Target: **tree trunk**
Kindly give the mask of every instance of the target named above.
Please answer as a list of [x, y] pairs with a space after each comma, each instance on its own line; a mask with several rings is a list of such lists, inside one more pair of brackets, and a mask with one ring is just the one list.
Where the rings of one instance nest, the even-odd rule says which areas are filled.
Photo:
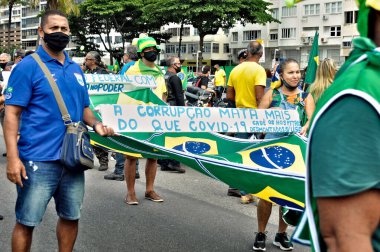
[[116, 31], [118, 31], [119, 32], [121, 36], [122, 42], [123, 54], [125, 51], [125, 41], [126, 43], [125, 35], [123, 31], [123, 29], [126, 23], [126, 21], [122, 22], [124, 23], [120, 25], [117, 21], [116, 17], [113, 15], [112, 17], [113, 21]]
[[204, 38], [206, 35], [205, 33], [201, 32], [199, 32], [200, 41], [199, 42], [199, 51], [200, 51], [198, 59], [199, 63], [199, 64], [202, 68], [203, 55], [204, 39]]
[[181, 25], [180, 29], [179, 40], [178, 57], [179, 59], [181, 56], [181, 52], [182, 38], [184, 23], [185, 22], [181, 21]]
[[106, 22], [106, 36], [108, 41], [108, 45], [110, 56], [110, 65], [113, 65], [113, 49], [111, 44], [110, 35], [109, 37], [111, 28], [109, 24], [109, 23], [108, 19]]
[[7, 30], [8, 28], [7, 34], [8, 32], [7, 44], [8, 50], [10, 54], [11, 47], [10, 42], [10, 35], [11, 23], [12, 13], [14, 2], [14, 0], [10, 0], [12, 1], [9, 1], [9, 10], [8, 21], [8, 25]]
[[[110, 53], [110, 64], [114, 65], [113, 64], [112, 62], [111, 64], [112, 57], [111, 48], [107, 48], [107, 46], [104, 40], [101, 35], [101, 33], [98, 33], [98, 35], [106, 51]], [[109, 32], [107, 32], [108, 36], [109, 38]]]

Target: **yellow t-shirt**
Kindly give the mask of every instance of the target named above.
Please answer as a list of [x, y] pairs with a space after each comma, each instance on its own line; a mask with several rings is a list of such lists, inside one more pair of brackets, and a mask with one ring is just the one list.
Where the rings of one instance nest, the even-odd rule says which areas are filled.
[[225, 80], [226, 74], [224, 70], [220, 68], [220, 69], [215, 72], [215, 86], [223, 86], [224, 88], [225, 84]]
[[[167, 91], [167, 89], [165, 81], [164, 76], [162, 73], [162, 72], [158, 74], [153, 72], [158, 71], [158, 67], [157, 69], [151, 69], [152, 76], [154, 76], [157, 84], [157, 87], [151, 90], [161, 99], [163, 99], [165, 93], [165, 97], [166, 97]], [[126, 75], [145, 75], [141, 70], [139, 67], [140, 62], [139, 61], [129, 68], [125, 74]]]
[[233, 69], [230, 74], [229, 78], [228, 85], [234, 88], [235, 92], [235, 102], [237, 108], [257, 108], [256, 96], [255, 91], [255, 86], [266, 86], [266, 73], [264, 68], [255, 62], [247, 62], [247, 61], [240, 64]]

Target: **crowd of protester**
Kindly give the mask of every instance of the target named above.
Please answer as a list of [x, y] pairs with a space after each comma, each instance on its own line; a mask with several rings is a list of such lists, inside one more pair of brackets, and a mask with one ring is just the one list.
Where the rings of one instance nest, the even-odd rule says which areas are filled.
[[[68, 42], [69, 27], [66, 16], [58, 11], [47, 11], [43, 16], [38, 32], [42, 40], [41, 46], [34, 52], [16, 51], [13, 56], [5, 53], [0, 55], [1, 81], [6, 72], [11, 72], [7, 87], [2, 87], [0, 101], [0, 120], [3, 128], [7, 151], [3, 156], [8, 156], [7, 175], [9, 180], [17, 185], [16, 220], [12, 238], [12, 246], [15, 251], [29, 251], [31, 246], [33, 230], [40, 222], [50, 199], [55, 198], [59, 219], [57, 223], [57, 236], [59, 248], [73, 249], [78, 231], [78, 224], [84, 193], [84, 172], [73, 175], [67, 172], [57, 157], [65, 128], [56, 105], [50, 112], [41, 105], [51, 104], [54, 99], [50, 91], [43, 94], [36, 92], [33, 85], [48, 86], [47, 81], [40, 77], [44, 75], [41, 69], [32, 73], [24, 70], [32, 68], [39, 69], [34, 60], [26, 55], [33, 53], [37, 54], [51, 72], [55, 74], [56, 82], [68, 85], [63, 94], [64, 100], [69, 103], [70, 113], [75, 120], [83, 121], [101, 136], [113, 136], [114, 130], [97, 121], [89, 107], [89, 99], [86, 88], [77, 86], [74, 74], [111, 74], [103, 63], [99, 52], [91, 51], [87, 53], [83, 64], [79, 65], [70, 60], [64, 49]], [[219, 64], [215, 64], [214, 90], [216, 94], [226, 93], [226, 99], [237, 108], [297, 110], [302, 128], [300, 134], [306, 137], [314, 111], [324, 92], [331, 86], [337, 71], [336, 65], [332, 59], [324, 59], [319, 63], [315, 82], [310, 86], [310, 90], [304, 90], [299, 62], [293, 59], [285, 59], [271, 70], [265, 69], [259, 64], [264, 48], [258, 41], [252, 41], [236, 56], [240, 63], [232, 70], [228, 80], [225, 72]], [[124, 65], [119, 74], [149, 74], [155, 77], [158, 86], [152, 91], [169, 106], [185, 106], [185, 98], [181, 81], [177, 75], [181, 70], [181, 60], [177, 57], [168, 57], [166, 64], [168, 68], [165, 75], [155, 62], [161, 49], [153, 37], [141, 36], [135, 43], [127, 47], [124, 56]], [[111, 154], [117, 161], [113, 172], [104, 176], [106, 180], [125, 181], [127, 191], [124, 201], [127, 205], [139, 205], [135, 190], [135, 180], [139, 178], [138, 160], [136, 156], [110, 152], [104, 148], [94, 147], [99, 163], [98, 171], [105, 171], [109, 169], [109, 158]], [[254, 198], [251, 194], [230, 187], [226, 195], [241, 197], [241, 203], [256, 203], [257, 207], [258, 230], [254, 240], [253, 251], [266, 251], [266, 228], [273, 206], [271, 202]], [[178, 161], [170, 159], [160, 160], [148, 158], [146, 162], [145, 171], [146, 184], [145, 199], [160, 203], [165, 200], [153, 189], [158, 165], [165, 171], [185, 173], [185, 170]], [[273, 240], [273, 244], [283, 250], [293, 250], [293, 245], [286, 232], [287, 225], [282, 218], [283, 209], [279, 207], [279, 216], [278, 231]], [[251, 133], [236, 133], [233, 137], [245, 139], [271, 139], [286, 136], [282, 133], [255, 134]], [[211, 67], [204, 66], [194, 85], [200, 89], [208, 89], [209, 78]], [[270, 87], [270, 80], [277, 67], [280, 79], [280, 87]], [[375, 31], [380, 25], [379, 10], [371, 9]], [[33, 184], [37, 182], [49, 184], [49, 188], [42, 189]], [[328, 201], [319, 202], [322, 210], [327, 211], [323, 204], [332, 204]], [[34, 134], [38, 131], [44, 133], [43, 137], [49, 140], [41, 141], [41, 134]], [[30, 117], [34, 114], [46, 115], [36, 119]], [[378, 197], [378, 191], [374, 191], [368, 197]], [[377, 45], [380, 43], [378, 37], [372, 34]], [[327, 240], [328, 246], [338, 246]], [[45, 123], [56, 127], [44, 127]], [[63, 66], [66, 72], [58, 71]], [[74, 94], [78, 99], [70, 99]]]

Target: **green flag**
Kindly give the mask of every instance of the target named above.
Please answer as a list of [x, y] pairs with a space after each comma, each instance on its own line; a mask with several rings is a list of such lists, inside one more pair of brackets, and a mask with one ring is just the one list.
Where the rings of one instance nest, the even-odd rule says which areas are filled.
[[316, 30], [312, 46], [309, 57], [307, 69], [305, 79], [305, 83], [307, 84], [311, 84], [314, 82], [316, 75], [317, 66], [319, 65], [319, 55], [318, 57], [319, 51], [318, 41], [319, 37], [319, 34]]

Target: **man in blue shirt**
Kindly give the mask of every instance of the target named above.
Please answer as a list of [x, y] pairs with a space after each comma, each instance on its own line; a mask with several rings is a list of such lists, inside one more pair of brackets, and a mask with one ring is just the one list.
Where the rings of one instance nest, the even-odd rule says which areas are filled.
[[134, 45], [129, 45], [127, 48], [125, 53], [124, 54], [123, 59], [125, 64], [120, 72], [121, 75], [124, 75], [131, 66], [133, 66], [138, 59], [137, 52], [137, 47]]
[[[66, 170], [59, 160], [59, 155], [66, 129], [59, 108], [47, 79], [40, 67], [32, 57], [28, 56], [16, 66], [10, 77], [5, 94], [6, 114], [4, 124], [4, 133], [7, 150], [7, 176], [9, 180], [17, 185], [16, 222], [12, 237], [12, 251], [30, 251], [32, 240], [33, 229], [40, 223], [50, 199], [54, 197], [59, 218], [57, 225], [57, 235], [59, 251], [72, 251], [78, 232], [78, 222], [84, 194], [84, 172], [73, 173]], [[83, 121], [88, 125], [92, 125], [95, 132], [103, 136], [113, 135], [113, 129], [105, 126], [98, 122], [89, 107], [89, 99], [83, 75], [79, 65], [70, 60], [64, 49], [68, 43], [70, 30], [67, 19], [61, 12], [54, 10], [45, 12], [41, 19], [41, 24], [37, 31], [42, 39], [42, 44], [36, 52], [50, 71], [61, 93], [69, 113], [73, 121]], [[18, 130], [21, 138], [17, 141]]]

